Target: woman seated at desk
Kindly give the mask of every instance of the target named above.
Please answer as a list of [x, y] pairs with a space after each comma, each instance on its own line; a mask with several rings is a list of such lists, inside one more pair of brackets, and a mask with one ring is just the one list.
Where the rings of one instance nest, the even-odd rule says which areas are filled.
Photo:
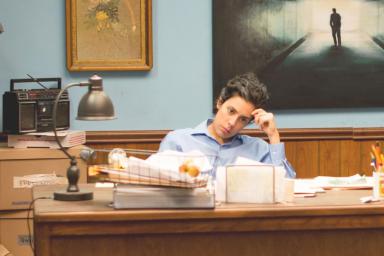
[[[286, 172], [286, 176], [294, 178], [296, 174], [294, 169], [286, 159], [284, 143], [280, 142], [280, 138], [273, 114], [264, 110], [262, 107], [269, 98], [265, 85], [260, 82], [255, 75], [251, 73], [247, 73], [236, 77], [230, 80], [222, 90], [216, 102], [217, 111], [215, 117], [204, 121], [194, 128], [190, 128], [177, 130], [168, 133], [161, 143], [159, 151], [172, 150], [183, 152], [188, 152], [194, 150], [198, 150], [207, 155], [212, 155], [216, 157], [214, 167], [223, 166], [234, 163], [239, 156], [264, 163], [272, 164], [285, 167]], [[252, 137], [238, 133], [253, 121], [268, 137], [269, 143], [259, 138]]]

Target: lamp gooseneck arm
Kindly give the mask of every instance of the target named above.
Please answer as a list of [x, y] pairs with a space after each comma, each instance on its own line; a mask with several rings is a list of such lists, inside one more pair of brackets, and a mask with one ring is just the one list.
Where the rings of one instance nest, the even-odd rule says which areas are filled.
[[70, 155], [67, 151], [62, 145], [58, 137], [56, 128], [57, 126], [57, 109], [59, 101], [63, 93], [69, 89], [69, 88], [77, 86], [81, 87], [84, 86], [88, 86], [91, 84], [87, 82], [83, 82], [81, 83], [72, 83], [67, 85], [61, 90], [60, 91], [57, 96], [54, 103], [52, 117], [52, 127], [54, 134], [55, 139], [60, 148], [66, 155], [69, 159], [73, 159], [74, 157]]
[[55, 100], [53, 108], [52, 119], [52, 126], [54, 134], [55, 139], [60, 148], [70, 160], [71, 164], [67, 171], [67, 175], [68, 183], [67, 192], [79, 192], [79, 188], [78, 187], [77, 182], [79, 178], [79, 170], [77, 166], [77, 162], [75, 157], [70, 155], [66, 149], [64, 148], [59, 139], [57, 133], [56, 129], [57, 123], [57, 112], [58, 104], [62, 94], [67, 90], [72, 87], [77, 86], [81, 87], [84, 86], [89, 86], [90, 84], [91, 83], [84, 82], [82, 83], [75, 83], [69, 84], [62, 89], [58, 94]]

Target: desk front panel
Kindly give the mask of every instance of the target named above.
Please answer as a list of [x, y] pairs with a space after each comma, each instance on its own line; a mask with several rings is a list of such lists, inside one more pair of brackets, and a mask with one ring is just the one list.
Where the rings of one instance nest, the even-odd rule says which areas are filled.
[[[37, 255], [116, 255], [323, 255], [382, 255], [384, 248], [384, 203], [360, 204], [359, 197], [371, 194], [370, 190], [350, 191], [330, 191], [315, 198], [297, 199], [291, 204], [261, 205], [242, 204], [220, 205], [215, 210], [113, 210], [108, 205], [112, 199], [110, 190], [98, 190], [95, 194], [95, 200], [84, 202], [60, 202], [49, 200], [37, 200], [35, 208], [35, 242]], [[45, 187], [34, 193], [36, 197], [50, 193]]]

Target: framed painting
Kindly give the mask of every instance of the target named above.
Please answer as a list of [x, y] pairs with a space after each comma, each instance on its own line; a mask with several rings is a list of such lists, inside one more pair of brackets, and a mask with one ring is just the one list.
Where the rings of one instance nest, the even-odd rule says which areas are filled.
[[[270, 94], [270, 109], [362, 108], [371, 107], [384, 107], [384, 7], [384, 1], [328, 0], [213, 0], [213, 93], [215, 101], [222, 86], [232, 77], [247, 72], [254, 72], [267, 87]], [[338, 28], [339, 34], [333, 34]]]
[[113, 71], [136, 70], [151, 70], [152, 64], [152, 0], [66, 0], [66, 34], [67, 66], [68, 70], [73, 71]]

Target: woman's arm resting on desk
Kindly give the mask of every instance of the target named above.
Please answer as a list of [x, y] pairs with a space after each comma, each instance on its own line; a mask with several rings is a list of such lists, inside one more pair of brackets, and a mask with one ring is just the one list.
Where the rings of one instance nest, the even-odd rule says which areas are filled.
[[270, 150], [270, 155], [272, 164], [277, 165], [283, 166], [285, 168], [286, 172], [286, 177], [292, 178], [296, 178], [296, 173], [294, 169], [287, 159], [286, 160], [285, 152], [285, 148], [284, 143], [279, 143], [277, 144], [269, 144]]

